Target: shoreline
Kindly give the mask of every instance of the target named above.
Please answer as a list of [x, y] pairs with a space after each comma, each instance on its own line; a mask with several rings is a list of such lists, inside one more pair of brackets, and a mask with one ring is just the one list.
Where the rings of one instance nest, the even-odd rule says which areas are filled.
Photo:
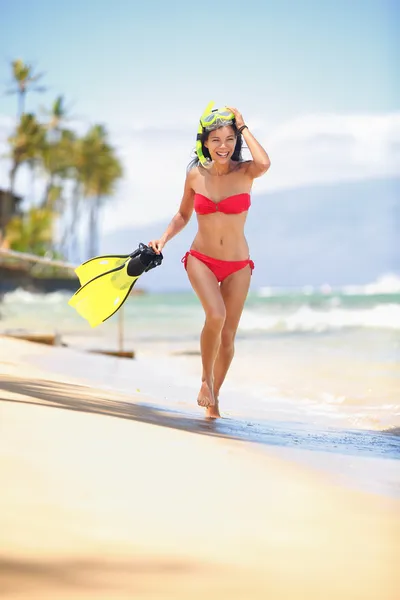
[[135, 390], [129, 395], [85, 384], [79, 377], [66, 376], [35, 366], [32, 356], [57, 352], [57, 360], [66, 356], [65, 351], [7, 339], [0, 364], [2, 376], [0, 383], [1, 408], [0, 471], [4, 484], [0, 498], [0, 554], [3, 558], [0, 583], [4, 599], [108, 600], [165, 598], [201, 600], [208, 595], [225, 600], [272, 599], [342, 600], [394, 600], [400, 583], [397, 566], [400, 534], [400, 502], [394, 498], [347, 488], [329, 475], [276, 454], [272, 448], [232, 437], [181, 407], [169, 407]]
[[[120, 398], [123, 403], [134, 403], [141, 407], [145, 407], [155, 415], [161, 414], [178, 430], [189, 431], [195, 434], [212, 433], [222, 438], [235, 440], [249, 444], [260, 450], [330, 477], [340, 485], [394, 498], [400, 498], [400, 479], [398, 475], [398, 460], [400, 456], [400, 442], [398, 429], [382, 431], [344, 427], [336, 424], [314, 423], [305, 417], [301, 420], [285, 419], [285, 409], [279, 414], [265, 412], [253, 413], [244, 412], [240, 407], [243, 403], [242, 391], [229, 392], [222, 414], [223, 418], [211, 421], [204, 418], [204, 412], [196, 403], [198, 376], [190, 377], [184, 383], [179, 382], [180, 372], [184, 365], [171, 362], [170, 358], [144, 356], [132, 361], [87, 352], [78, 348], [50, 347], [0, 336], [0, 343], [8, 345], [8, 355], [15, 355], [16, 368], [2, 366], [11, 375], [20, 375], [21, 366], [28, 377], [44, 379], [97, 389]], [[61, 402], [55, 402], [61, 408], [70, 408]], [[101, 402], [96, 409], [103, 414]]]

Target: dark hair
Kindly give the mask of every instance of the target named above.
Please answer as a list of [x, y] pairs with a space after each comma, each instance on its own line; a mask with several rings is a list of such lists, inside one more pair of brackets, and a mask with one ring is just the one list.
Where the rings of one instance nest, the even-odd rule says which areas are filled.
[[[228, 125], [232, 127], [232, 128], [236, 137], [236, 143], [234, 151], [232, 155], [231, 160], [239, 162], [243, 161], [242, 154], [242, 136], [238, 134], [238, 130], [234, 121]], [[211, 159], [211, 157], [208, 149], [205, 145], [205, 143], [208, 139], [209, 135], [215, 130], [208, 131], [204, 129], [201, 135], [202, 152], [205, 157]], [[199, 159], [195, 149], [195, 156], [190, 162], [186, 170], [189, 171], [200, 164]]]

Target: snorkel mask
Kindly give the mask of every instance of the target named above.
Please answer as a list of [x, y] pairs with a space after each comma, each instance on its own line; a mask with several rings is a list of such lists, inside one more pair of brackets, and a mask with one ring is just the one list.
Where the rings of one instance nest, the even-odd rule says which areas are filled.
[[225, 125], [230, 124], [234, 118], [234, 114], [225, 107], [221, 109], [212, 109], [215, 103], [214, 102], [210, 102], [201, 116], [196, 140], [196, 153], [201, 164], [205, 167], [210, 165], [211, 161], [203, 155], [201, 138], [204, 130], [211, 131]]

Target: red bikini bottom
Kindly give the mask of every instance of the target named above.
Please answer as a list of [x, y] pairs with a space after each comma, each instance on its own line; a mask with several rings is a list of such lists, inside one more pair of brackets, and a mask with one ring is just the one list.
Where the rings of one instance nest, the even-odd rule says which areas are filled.
[[221, 260], [207, 256], [194, 250], [189, 250], [181, 260], [182, 264], [183, 262], [186, 270], [187, 266], [187, 261], [189, 254], [191, 254], [206, 265], [214, 274], [219, 282], [221, 282], [227, 277], [233, 273], [240, 270], [249, 265], [252, 272], [254, 268], [254, 262], [250, 259], [238, 261], [231, 261]]

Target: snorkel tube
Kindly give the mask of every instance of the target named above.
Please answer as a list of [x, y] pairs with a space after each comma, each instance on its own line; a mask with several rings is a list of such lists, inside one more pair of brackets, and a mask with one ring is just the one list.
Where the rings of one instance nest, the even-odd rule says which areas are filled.
[[205, 167], [209, 165], [211, 161], [203, 155], [202, 144], [201, 138], [204, 130], [202, 123], [203, 116], [204, 117], [211, 113], [213, 105], [215, 104], [212, 100], [207, 106], [201, 117], [200, 117], [196, 140], [196, 152], [198, 157], [201, 164]]
[[220, 109], [212, 109], [215, 103], [212, 101], [207, 106], [200, 118], [196, 141], [196, 153], [202, 166], [205, 167], [210, 166], [211, 160], [205, 157], [203, 153], [201, 140], [204, 130], [208, 130], [210, 131], [224, 125], [226, 125], [234, 120], [234, 115], [226, 108]]

